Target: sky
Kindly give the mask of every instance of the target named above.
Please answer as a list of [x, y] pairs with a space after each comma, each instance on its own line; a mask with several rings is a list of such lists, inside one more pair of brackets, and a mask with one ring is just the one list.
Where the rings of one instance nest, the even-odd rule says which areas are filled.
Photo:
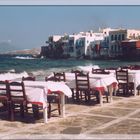
[[0, 0], [0, 4], [9, 5], [9, 4], [12, 5], [45, 5], [43, 4], [48, 5], [140, 5], [140, 1], [138, 0]]
[[66, 33], [68, 34], [77, 33], [81, 31], [88, 31], [90, 30], [97, 31], [98, 28], [108, 27], [117, 28], [131, 28], [140, 29], [140, 20], [139, 16], [140, 10], [140, 6], [129, 5], [131, 6], [121, 5], [116, 6], [110, 5], [82, 5], [70, 5], [72, 6], [66, 5], [10, 5], [0, 5], [0, 42], [7, 42], [21, 49], [25, 49], [36, 48], [46, 44], [45, 43], [49, 36], [54, 35], [63, 35]]

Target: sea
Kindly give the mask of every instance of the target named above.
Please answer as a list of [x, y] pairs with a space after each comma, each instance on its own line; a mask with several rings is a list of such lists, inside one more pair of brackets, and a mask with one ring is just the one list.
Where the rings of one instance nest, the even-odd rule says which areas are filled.
[[71, 58], [69, 59], [54, 59], [38, 58], [34, 58], [30, 56], [16, 55], [18, 56], [6, 56], [2, 55], [1, 57], [0, 55], [0, 80], [5, 79], [13, 79], [20, 78], [23, 76], [33, 75], [35, 76], [37, 80], [44, 80], [45, 76], [47, 76], [51, 74], [53, 72], [67, 72], [72, 70], [73, 69], [80, 69], [84, 67], [93, 67], [97, 66], [101, 68], [116, 67], [131, 65], [140, 65], [140, 61], [134, 62], [135, 61], [128, 62], [130, 61], [111, 60], [85, 60], [79, 59], [79, 60]]

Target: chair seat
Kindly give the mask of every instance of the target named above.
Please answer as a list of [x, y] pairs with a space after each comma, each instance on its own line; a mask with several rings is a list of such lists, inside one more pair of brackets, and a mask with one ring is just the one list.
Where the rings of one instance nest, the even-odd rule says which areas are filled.
[[127, 84], [125, 80], [119, 80], [119, 83], [123, 84]]
[[47, 101], [53, 103], [57, 102], [58, 99], [59, 101], [59, 95], [55, 94], [50, 94], [48, 95], [47, 96]]
[[24, 103], [28, 102], [23, 98], [16, 97], [18, 98], [14, 97], [16, 98], [12, 98], [12, 102], [17, 103], [23, 103], [26, 102]]
[[8, 101], [8, 97], [3, 95], [1, 96], [0, 97], [0, 101], [5, 101], [3, 100]]

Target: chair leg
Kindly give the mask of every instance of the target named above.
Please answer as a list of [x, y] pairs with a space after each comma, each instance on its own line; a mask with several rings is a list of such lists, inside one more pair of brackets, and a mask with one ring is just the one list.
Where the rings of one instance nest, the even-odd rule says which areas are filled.
[[95, 94], [97, 102], [98, 104], [100, 101], [99, 92], [97, 91], [95, 91]]
[[80, 96], [79, 94], [81, 101], [83, 97], [82, 94], [83, 94], [81, 90], [80, 92]]
[[79, 101], [79, 91], [76, 91], [76, 100]]
[[106, 95], [107, 103], [109, 102], [108, 97], [108, 95]]
[[90, 101], [91, 99], [91, 94], [89, 90], [87, 93], [87, 100]]
[[34, 117], [38, 119], [39, 117], [39, 109], [38, 105], [33, 104], [32, 107]]
[[11, 103], [9, 101], [7, 104], [8, 113], [8, 117], [11, 121], [12, 120], [11, 117], [12, 119], [11, 114]]
[[26, 103], [26, 108], [25, 109], [27, 114], [28, 112], [28, 105]]
[[58, 104], [58, 112], [60, 116], [61, 114], [60, 102]]
[[20, 113], [21, 117], [24, 117], [24, 104], [22, 104], [24, 103], [20, 104]]
[[48, 110], [48, 118], [52, 117], [51, 116], [51, 103], [49, 101]]
[[88, 100], [88, 92], [86, 91], [84, 91], [85, 98], [85, 102], [89, 101]]
[[10, 106], [9, 105], [10, 109], [10, 117], [11, 121], [14, 121], [14, 104], [12, 102]]
[[74, 101], [75, 98], [74, 89], [71, 89], [72, 93], [72, 98]]

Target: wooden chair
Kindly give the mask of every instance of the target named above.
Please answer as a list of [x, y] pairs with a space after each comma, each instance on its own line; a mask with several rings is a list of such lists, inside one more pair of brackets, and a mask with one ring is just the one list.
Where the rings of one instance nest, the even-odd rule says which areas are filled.
[[[47, 100], [49, 105], [48, 106], [48, 115], [49, 119], [51, 116], [51, 112], [57, 110], [58, 110], [59, 115], [61, 115], [60, 102], [61, 99], [59, 93], [57, 92], [52, 92], [47, 95]], [[59, 82], [60, 80], [60, 78], [58, 77], [53, 76], [51, 77], [45, 77], [45, 81], [52, 81]], [[52, 104], [55, 103], [58, 105], [58, 108], [52, 110]]]
[[116, 70], [116, 78], [118, 82], [118, 91], [119, 93], [123, 93], [123, 95], [128, 95], [129, 93], [130, 90], [132, 95], [132, 92], [133, 88], [134, 90], [134, 83], [130, 82], [129, 83], [128, 74], [128, 70], [124, 69], [120, 69]]
[[20, 106], [20, 113], [23, 118], [24, 116], [24, 111], [25, 111], [27, 107], [27, 102], [28, 104], [26, 96], [25, 91], [24, 83], [22, 82], [9, 82], [9, 92], [11, 103], [11, 116], [12, 120], [14, 120], [14, 116], [16, 108], [16, 105]]
[[[76, 96], [76, 89], [72, 88], [71, 87], [72, 95], [72, 99], [75, 100]], [[71, 73], [75, 73], [73, 74], [79, 73], [83, 73], [83, 71], [77, 70], [71, 70]]]
[[50, 76], [52, 77], [45, 77], [45, 81], [53, 81], [57, 82], [61, 80], [60, 79], [54, 76]]
[[71, 73], [82, 73], [84, 71], [76, 70], [71, 70]]
[[66, 81], [65, 72], [54, 72], [53, 75], [54, 73], [54, 77], [59, 79], [59, 81], [64, 81], [65, 82]]
[[37, 79], [33, 76], [30, 76], [26, 77], [22, 77], [22, 81], [35, 81]]
[[130, 69], [133, 70], [140, 70], [140, 65], [130, 65]]
[[8, 112], [8, 116], [11, 120], [11, 110], [9, 109], [11, 109], [10, 105], [11, 107], [11, 103], [9, 94], [8, 81], [0, 81], [0, 101], [6, 109]]
[[75, 73], [76, 87], [76, 98], [79, 102], [79, 98], [81, 98], [82, 99], [84, 95], [85, 101], [89, 101], [90, 99], [91, 93], [93, 93], [90, 87], [89, 78], [89, 73]]
[[92, 74], [109, 74], [110, 72], [109, 71], [105, 71], [105, 69], [93, 69], [92, 67]]
[[104, 70], [117, 70], [119, 68], [109, 67]]

